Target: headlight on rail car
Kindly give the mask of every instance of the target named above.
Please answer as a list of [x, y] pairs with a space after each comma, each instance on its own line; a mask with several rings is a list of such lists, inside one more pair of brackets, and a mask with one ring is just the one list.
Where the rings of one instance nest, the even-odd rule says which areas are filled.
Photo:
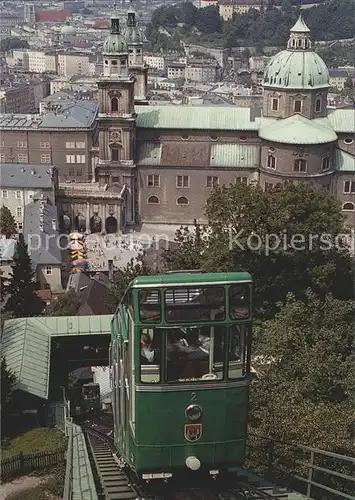
[[196, 405], [189, 405], [185, 411], [186, 418], [191, 421], [196, 421], [200, 419], [202, 415], [202, 409], [200, 406]]

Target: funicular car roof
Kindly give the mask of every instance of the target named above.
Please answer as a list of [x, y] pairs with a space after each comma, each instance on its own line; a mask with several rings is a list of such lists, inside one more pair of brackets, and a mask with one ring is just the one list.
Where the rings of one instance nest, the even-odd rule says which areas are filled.
[[250, 274], [246, 272], [222, 273], [190, 273], [182, 273], [147, 276], [140, 276], [136, 278], [131, 282], [130, 287], [134, 288], [171, 285], [184, 286], [202, 284], [227, 284], [233, 282], [252, 282], [252, 278]]

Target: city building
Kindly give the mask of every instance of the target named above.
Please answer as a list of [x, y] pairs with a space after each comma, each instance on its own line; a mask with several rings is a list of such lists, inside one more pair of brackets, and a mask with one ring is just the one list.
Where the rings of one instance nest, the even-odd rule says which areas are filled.
[[250, 9], [261, 10], [263, 4], [262, 0], [219, 0], [219, 13], [223, 20], [227, 21], [232, 19], [234, 14], [242, 15], [247, 13]]
[[40, 100], [49, 95], [50, 89], [50, 84], [48, 79], [44, 78], [42, 79], [33, 79], [25, 83], [9, 84], [3, 85], [1, 88], [1, 99], [0, 101], [1, 113], [14, 114], [26, 114], [38, 112]]
[[26, 242], [30, 242], [29, 247], [29, 252], [35, 274], [35, 280], [39, 283], [40, 289], [49, 289], [54, 293], [59, 293], [63, 292], [61, 272], [62, 266], [62, 256], [59, 233], [58, 214], [56, 206], [43, 199], [34, 199], [25, 206], [24, 215], [24, 228], [23, 233]]
[[0, 163], [0, 204], [7, 207], [11, 212], [15, 219], [18, 232], [23, 232], [26, 207], [35, 200], [45, 200], [54, 207], [56, 203], [56, 192], [58, 188], [58, 183], [57, 170], [51, 165], [44, 166], [42, 165], [18, 165], [14, 168], [13, 164]]
[[[12, 148], [12, 157], [21, 153], [18, 148], [23, 147], [30, 163], [41, 154], [38, 141], [49, 144], [48, 157], [58, 168], [61, 182], [58, 194], [61, 217], [68, 228], [80, 227], [94, 231], [115, 232], [137, 224], [190, 224], [195, 219], [205, 222], [205, 204], [215, 186], [239, 182], [260, 186], [266, 190], [283, 181], [310, 181], [317, 187], [326, 189], [340, 200], [343, 212], [350, 224], [355, 225], [355, 183], [354, 108], [328, 109], [329, 72], [324, 62], [312, 49], [309, 30], [301, 16], [291, 30], [287, 47], [269, 60], [263, 79], [262, 108], [251, 101], [249, 107], [226, 106], [146, 105], [145, 75], [147, 70], [141, 59], [143, 44], [137, 27], [132, 20], [127, 41], [121, 32], [117, 12], [111, 18], [111, 32], [103, 46], [103, 74], [98, 80], [98, 108], [85, 108], [93, 103], [82, 101], [71, 105], [62, 103], [62, 110], [51, 111], [34, 121], [16, 116], [0, 116], [0, 126], [7, 159]], [[78, 135], [78, 127], [86, 142], [85, 173], [71, 176], [67, 169], [75, 169], [78, 165], [67, 165], [66, 157], [77, 164]]]
[[[35, 279], [42, 289], [49, 288], [55, 293], [62, 292], [61, 275], [61, 267], [62, 263], [61, 250], [58, 238], [58, 215], [56, 203], [56, 193], [58, 189], [57, 171], [53, 166], [33, 165], [22, 165], [15, 169], [13, 164], [0, 164], [0, 188], [1, 198], [0, 203], [4, 206], [8, 207], [14, 217], [18, 232], [23, 234], [28, 247], [35, 274]], [[15, 246], [15, 240], [5, 240], [3, 237], [0, 241], [1, 269], [6, 276], [10, 273]]]
[[344, 87], [346, 82], [349, 78], [349, 73], [345, 70], [335, 69], [331, 69], [330, 72], [330, 76], [329, 83], [331, 87], [340, 91], [344, 90]]
[[96, 140], [96, 122], [98, 107], [97, 102], [87, 101], [63, 101], [52, 104], [48, 103], [43, 114], [22, 115], [16, 114], [4, 114], [0, 115], [1, 150], [0, 161], [5, 163], [54, 165], [58, 168], [60, 181], [68, 182], [92, 179], [94, 175], [94, 166], [92, 155], [92, 149]]

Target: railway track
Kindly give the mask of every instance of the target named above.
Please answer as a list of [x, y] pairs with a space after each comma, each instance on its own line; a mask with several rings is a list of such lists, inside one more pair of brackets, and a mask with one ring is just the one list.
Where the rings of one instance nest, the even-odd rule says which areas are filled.
[[83, 424], [82, 427], [86, 434], [93, 467], [96, 472], [96, 481], [98, 492], [98, 499], [103, 500], [290, 500], [289, 492], [284, 488], [279, 488], [272, 485], [258, 485], [243, 479], [233, 472], [215, 481], [202, 476], [200, 484], [204, 487], [196, 487], [189, 484], [189, 479], [183, 476], [167, 483], [153, 481], [149, 483], [135, 484], [136, 479], [121, 467], [114, 455], [114, 447], [113, 440], [109, 434], [113, 429], [107, 422], [103, 424], [99, 423]]
[[87, 425], [83, 425], [87, 438], [92, 461], [97, 474], [96, 481], [99, 498], [107, 500], [136, 500], [142, 498], [131, 483], [128, 477], [124, 472], [115, 458], [113, 452], [113, 443], [111, 438], [107, 435], [111, 428], [98, 427], [94, 428]]

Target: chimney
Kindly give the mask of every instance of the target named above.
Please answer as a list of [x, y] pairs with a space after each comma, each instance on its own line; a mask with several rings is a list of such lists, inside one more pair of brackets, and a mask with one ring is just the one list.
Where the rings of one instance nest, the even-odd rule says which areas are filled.
[[108, 261], [108, 276], [110, 281], [113, 282], [113, 260], [111, 259], [109, 260]]

